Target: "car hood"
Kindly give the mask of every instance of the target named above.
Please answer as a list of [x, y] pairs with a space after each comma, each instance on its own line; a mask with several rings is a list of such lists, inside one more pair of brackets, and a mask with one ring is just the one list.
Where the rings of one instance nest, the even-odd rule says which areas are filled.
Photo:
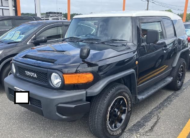
[[0, 50], [11, 48], [16, 46], [17, 45], [19, 44], [17, 43], [8, 44], [6, 43], [0, 43]]
[[126, 51], [133, 51], [129, 48], [127, 48], [128, 50], [123, 51], [125, 52], [121, 52], [111, 49], [107, 49], [104, 45], [104, 49], [100, 44], [99, 48], [95, 45], [97, 44], [71, 43], [56, 43], [58, 44], [53, 44], [44, 46], [40, 46], [33, 49], [26, 50], [17, 55], [14, 59], [20, 62], [30, 63], [34, 63], [36, 66], [36, 62], [38, 62], [38, 65], [43, 63], [43, 64], [47, 63], [61, 65], [65, 64], [63, 65], [69, 64], [69, 65], [73, 64], [77, 64], [82, 63], [82, 60], [80, 58], [80, 48], [88, 45], [90, 48], [91, 49], [89, 57], [86, 60], [90, 62], [95, 62], [120, 55], [123, 53], [126, 53]]

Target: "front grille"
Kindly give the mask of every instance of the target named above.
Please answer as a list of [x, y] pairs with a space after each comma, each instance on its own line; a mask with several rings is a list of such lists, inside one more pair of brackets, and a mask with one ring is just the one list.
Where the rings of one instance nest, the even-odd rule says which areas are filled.
[[41, 101], [34, 98], [30, 97], [30, 104], [36, 106], [40, 108], [43, 107], [41, 105]]
[[[38, 82], [47, 84], [48, 82], [48, 80], [47, 73], [37, 71], [29, 69], [24, 69], [26, 68], [20, 67], [18, 65], [18, 72], [20, 76], [31, 80], [35, 82], [37, 81]], [[36, 77], [29, 75], [26, 74], [26, 71], [33, 73], [37, 74], [36, 75]]]

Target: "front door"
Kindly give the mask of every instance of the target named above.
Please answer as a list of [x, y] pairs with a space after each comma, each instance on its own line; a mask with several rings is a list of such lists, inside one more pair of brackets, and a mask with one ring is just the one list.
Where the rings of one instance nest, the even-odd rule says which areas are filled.
[[[167, 42], [166, 33], [164, 28], [164, 24], [162, 20], [162, 18], [144, 17], [141, 20], [140, 18], [141, 43], [138, 48], [138, 56], [139, 54], [138, 63], [138, 81], [139, 91], [142, 91], [160, 81], [170, 73], [171, 67], [170, 62], [168, 59], [172, 58], [168, 56], [169, 52], [169, 44], [168, 46], [166, 42]], [[147, 44], [146, 41], [147, 30], [155, 30], [159, 32], [159, 40], [157, 43], [151, 44]]]

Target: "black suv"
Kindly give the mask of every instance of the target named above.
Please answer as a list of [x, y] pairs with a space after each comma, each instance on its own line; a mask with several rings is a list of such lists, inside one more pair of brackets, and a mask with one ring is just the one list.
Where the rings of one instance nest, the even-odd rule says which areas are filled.
[[24, 51], [16, 56], [12, 62], [12, 75], [8, 76], [5, 80], [6, 93], [9, 100], [14, 101], [14, 91], [30, 91], [30, 99], [29, 104], [21, 104], [23, 107], [42, 115], [47, 118], [57, 120], [65, 120], [69, 121], [79, 119], [89, 112], [89, 126], [92, 133], [99, 138], [118, 138], [124, 131], [127, 126], [131, 115], [133, 104], [141, 101], [148, 97], [163, 87], [167, 86], [173, 90], [179, 90], [183, 84], [186, 72], [186, 63], [188, 63], [189, 52], [187, 38], [182, 20], [176, 15], [168, 12], [146, 11], [139, 11], [137, 12], [116, 12], [101, 14], [94, 14], [77, 16], [73, 19], [67, 32], [63, 43], [38, 47]]
[[11, 69], [10, 62], [15, 55], [24, 50], [35, 46], [40, 45], [52, 43], [56, 43], [62, 41], [70, 23], [69, 21], [35, 21], [31, 22], [28, 22], [21, 25], [15, 28], [14, 28], [0, 37], [0, 78], [2, 83], [4, 79], [4, 78], [11, 74]]
[[38, 17], [18, 16], [1, 16], [0, 19], [0, 36], [9, 30], [17, 26], [21, 25], [21, 24], [26, 22], [33, 21], [41, 20], [42, 19]]

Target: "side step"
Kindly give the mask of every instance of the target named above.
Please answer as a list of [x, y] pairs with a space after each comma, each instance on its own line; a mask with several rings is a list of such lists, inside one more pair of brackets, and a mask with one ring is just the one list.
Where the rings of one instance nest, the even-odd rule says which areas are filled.
[[143, 92], [141, 94], [137, 95], [138, 102], [139, 101], [141, 101], [150, 96], [156, 92], [160, 89], [167, 85], [168, 84], [173, 80], [173, 77], [168, 77], [166, 78], [160, 82], [154, 85]]

